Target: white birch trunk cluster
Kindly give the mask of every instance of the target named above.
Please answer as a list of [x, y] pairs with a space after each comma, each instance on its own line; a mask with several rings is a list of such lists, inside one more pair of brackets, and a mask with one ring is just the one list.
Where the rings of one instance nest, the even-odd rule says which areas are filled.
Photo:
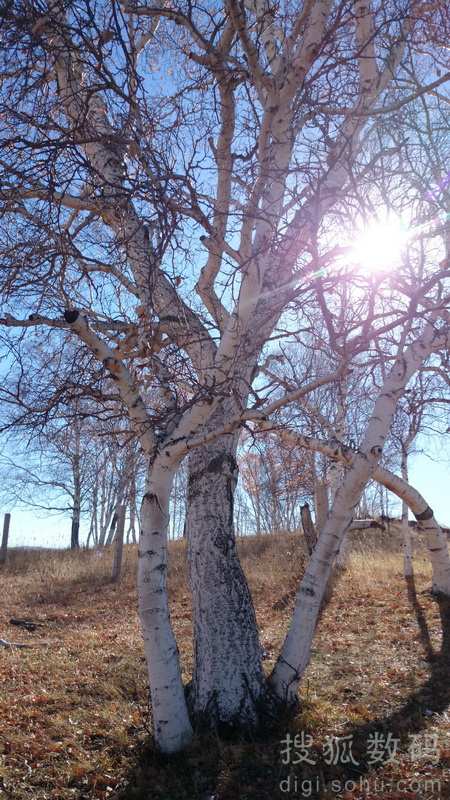
[[[367, 280], [367, 303], [348, 319], [353, 300], [344, 272], [342, 330], [336, 332], [334, 306], [339, 303], [339, 247], [321, 243], [321, 229], [333, 226], [348, 190], [350, 208], [359, 179], [365, 182], [384, 151], [371, 156], [371, 115], [384, 114], [388, 93], [410, 44], [415, 17], [407, 15], [393, 37], [379, 36], [371, 3], [356, 2], [351, 19], [344, 19], [345, 59], [340, 44], [340, 23], [331, 0], [305, 3], [285, 16], [262, 0], [228, 1], [213, 32], [215, 9], [166, 5], [121, 6], [126, 23], [117, 22], [109, 55], [95, 23], [91, 50], [82, 51], [66, 6], [58, 0], [46, 14], [19, 21], [15, 41], [37, 41], [48, 57], [45, 74], [27, 84], [51, 86], [35, 108], [49, 108], [49, 125], [63, 136], [65, 157], [77, 156], [74, 178], [30, 179], [28, 174], [9, 192], [18, 172], [14, 164], [4, 189], [11, 215], [31, 225], [46, 205], [40, 229], [61, 261], [46, 315], [33, 313], [24, 321], [7, 314], [0, 323], [13, 328], [45, 326], [74, 337], [107, 378], [103, 403], [122, 409], [146, 459], [147, 475], [140, 520], [138, 594], [156, 742], [165, 754], [182, 749], [192, 737], [192, 721], [202, 718], [211, 725], [257, 725], [263, 701], [292, 704], [307, 665], [322, 598], [337, 557], [345, 562], [344, 541], [362, 492], [371, 478], [389, 481], [413, 511], [429, 544], [435, 591], [449, 592], [448, 550], [432, 512], [408, 484], [399, 484], [378, 466], [398, 401], [412, 376], [432, 353], [448, 348], [447, 319], [439, 269], [420, 298], [406, 292], [410, 310], [405, 318], [404, 300], [383, 314], [375, 287]], [[338, 410], [328, 486], [317, 484], [317, 540], [299, 589], [290, 627], [268, 686], [263, 672], [261, 648], [251, 596], [236, 552], [233, 517], [238, 431], [245, 424], [252, 435], [271, 428], [273, 415], [323, 385], [344, 382], [349, 359], [384, 349], [384, 359], [393, 365], [377, 397], [360, 445], [350, 455], [344, 446], [346, 409], [345, 390]], [[190, 584], [194, 611], [194, 676], [186, 699], [179, 655], [170, 618], [167, 585], [167, 548], [171, 488], [177, 468], [189, 457], [187, 529]], [[320, 349], [326, 337], [338, 355], [338, 372], [306, 377], [301, 387], [277, 400], [258, 395], [256, 379], [266, 342], [284, 336], [285, 315], [293, 303], [298, 314], [293, 327], [306, 328]], [[177, 57], [186, 58], [181, 84], [174, 74], [166, 103], [140, 66], [139, 55], [151, 42], [161, 21], [175, 37]], [[197, 117], [200, 133], [185, 124], [204, 90], [208, 97], [206, 122]], [[196, 273], [196, 301], [174, 270], [179, 262]], [[121, 518], [117, 557], [123, 540], [124, 490], [131, 464], [116, 495]], [[198, 253], [190, 246], [197, 236], [207, 261], [197, 270]], [[37, 269], [35, 297], [46, 298], [47, 288]], [[54, 307], [65, 308], [64, 318], [51, 317]], [[97, 236], [98, 254], [88, 235]], [[88, 246], [79, 240], [86, 227]], [[333, 92], [334, 69], [340, 89]], [[412, 99], [426, 91], [419, 85]]]

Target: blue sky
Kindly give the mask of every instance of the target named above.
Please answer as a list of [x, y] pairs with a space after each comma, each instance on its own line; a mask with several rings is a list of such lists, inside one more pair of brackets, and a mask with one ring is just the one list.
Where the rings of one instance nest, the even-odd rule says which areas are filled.
[[435, 513], [436, 517], [441, 524], [450, 527], [450, 455], [445, 439], [436, 437], [426, 443], [429, 455], [419, 454], [411, 458], [411, 464], [409, 472], [411, 484], [422, 494]]

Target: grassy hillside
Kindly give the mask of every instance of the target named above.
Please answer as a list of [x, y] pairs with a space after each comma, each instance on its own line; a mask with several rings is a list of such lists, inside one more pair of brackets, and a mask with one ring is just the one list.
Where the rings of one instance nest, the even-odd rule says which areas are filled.
[[[153, 750], [149, 736], [151, 723], [144, 660], [137, 615], [134, 580], [136, 548], [126, 548], [124, 574], [118, 589], [109, 584], [111, 554], [44, 552], [14, 553], [3, 572], [0, 602], [0, 638], [34, 645], [25, 649], [0, 648], [0, 797], [16, 800], [139, 798], [149, 800], [260, 800], [285, 797], [362, 798], [450, 798], [450, 620], [448, 604], [429, 595], [430, 571], [422, 552], [416, 556], [416, 585], [405, 586], [395, 536], [371, 534], [357, 537], [351, 562], [320, 622], [312, 659], [302, 689], [302, 709], [295, 720], [280, 721], [276, 728], [253, 741], [229, 740], [198, 734], [188, 752], [168, 761]], [[241, 541], [240, 548], [255, 604], [268, 671], [271, 667], [287, 625], [304, 560], [300, 536], [274, 535]], [[182, 655], [184, 676], [188, 680], [192, 662], [190, 599], [186, 582], [184, 543], [170, 544], [170, 585], [174, 626]], [[288, 734], [308, 737], [310, 764], [282, 764], [280, 741]], [[400, 740], [394, 760], [388, 764], [385, 755], [371, 765], [366, 743], [374, 732]], [[351, 736], [354, 763], [327, 764], [327, 736]], [[33, 632], [22, 631], [8, 623], [11, 617], [28, 617], [43, 624]]]

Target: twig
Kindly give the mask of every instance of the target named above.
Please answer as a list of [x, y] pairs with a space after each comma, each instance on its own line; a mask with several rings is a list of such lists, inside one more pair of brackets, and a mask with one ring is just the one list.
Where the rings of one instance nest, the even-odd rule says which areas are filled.
[[54, 642], [46, 641], [36, 641], [32, 643], [25, 643], [11, 642], [0, 638], [0, 646], [14, 648], [32, 648], [41, 645], [43, 646], [52, 644]]

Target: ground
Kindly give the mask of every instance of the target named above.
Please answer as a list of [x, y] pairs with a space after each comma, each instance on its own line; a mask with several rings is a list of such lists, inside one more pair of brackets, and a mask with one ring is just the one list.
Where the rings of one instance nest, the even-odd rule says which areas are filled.
[[[3, 574], [0, 602], [0, 638], [35, 645], [26, 649], [0, 648], [0, 798], [15, 800], [106, 800], [268, 800], [274, 798], [416, 798], [450, 798], [450, 620], [448, 602], [430, 595], [430, 570], [421, 549], [415, 559], [415, 583], [404, 584], [400, 553], [387, 539], [371, 534], [356, 543], [351, 560], [320, 620], [310, 666], [302, 686], [300, 711], [294, 720], [280, 720], [275, 728], [250, 741], [198, 734], [188, 751], [171, 759], [161, 757], [151, 744], [145, 665], [137, 615], [134, 580], [136, 548], [126, 548], [124, 574], [119, 588], [109, 583], [111, 553], [13, 553]], [[287, 626], [304, 560], [300, 536], [279, 534], [242, 540], [240, 549], [255, 603], [267, 669], [271, 668]], [[182, 542], [170, 544], [170, 584], [174, 626], [182, 655], [184, 678], [188, 681], [192, 658], [190, 606]], [[26, 617], [43, 623], [33, 633], [11, 626], [10, 618]], [[349, 737], [336, 745], [329, 736]]]

